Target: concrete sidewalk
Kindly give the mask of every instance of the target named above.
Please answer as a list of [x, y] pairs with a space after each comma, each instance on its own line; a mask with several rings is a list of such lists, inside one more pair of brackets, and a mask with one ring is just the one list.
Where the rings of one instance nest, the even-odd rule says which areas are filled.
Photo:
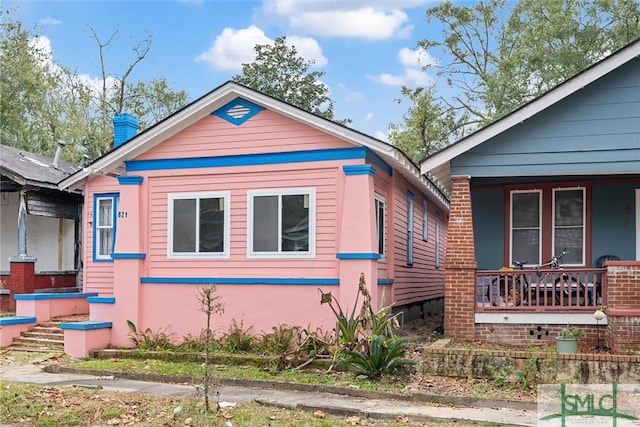
[[[251, 401], [291, 408], [299, 408], [312, 411], [321, 410], [327, 413], [375, 418], [394, 419], [401, 415], [411, 420], [430, 418], [454, 421], [463, 421], [510, 426], [536, 426], [536, 411], [524, 409], [489, 407], [448, 406], [416, 401], [372, 398], [317, 391], [284, 390], [280, 389], [231, 385], [224, 385], [216, 389], [220, 393], [219, 401], [234, 402], [246, 402]], [[36, 364], [16, 363], [0, 366], [0, 381], [11, 381], [53, 386], [74, 386], [101, 389], [106, 391], [135, 392], [156, 395], [186, 397], [196, 395], [195, 386], [125, 379], [110, 375], [99, 376], [75, 373], [49, 373]]]

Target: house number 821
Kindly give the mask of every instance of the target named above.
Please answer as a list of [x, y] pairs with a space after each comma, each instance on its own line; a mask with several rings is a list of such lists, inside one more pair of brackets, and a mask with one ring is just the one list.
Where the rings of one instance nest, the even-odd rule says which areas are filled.
[[118, 218], [126, 218], [127, 216], [127, 211], [118, 211], [118, 215], [117, 213]]

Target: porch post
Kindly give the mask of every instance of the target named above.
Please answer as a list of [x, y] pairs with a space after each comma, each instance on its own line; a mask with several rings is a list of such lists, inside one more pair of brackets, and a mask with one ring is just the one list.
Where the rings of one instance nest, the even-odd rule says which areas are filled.
[[473, 339], [475, 335], [475, 324], [474, 317], [475, 313], [476, 295], [475, 272], [477, 264], [475, 257], [475, 250], [472, 217], [472, 210], [470, 190], [470, 176], [452, 176], [452, 188], [446, 252], [445, 269], [444, 328], [447, 335], [464, 339]]
[[606, 344], [614, 354], [635, 354], [640, 348], [640, 261], [605, 261], [607, 284], [607, 325], [605, 333]]
[[24, 189], [20, 191], [17, 227], [18, 226], [17, 256], [9, 258], [10, 266], [9, 283], [7, 283], [10, 293], [8, 309], [12, 311], [16, 309], [16, 303], [14, 298], [15, 294], [33, 293], [35, 286], [35, 268], [36, 258], [28, 255], [27, 250], [27, 219], [26, 196], [26, 192]]

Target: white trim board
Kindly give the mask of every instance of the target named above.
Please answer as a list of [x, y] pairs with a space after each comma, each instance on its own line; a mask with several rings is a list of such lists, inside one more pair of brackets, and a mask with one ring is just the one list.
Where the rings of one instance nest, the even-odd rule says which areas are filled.
[[536, 324], [559, 325], [607, 325], [607, 317], [598, 323], [591, 312], [583, 313], [509, 313], [502, 312], [498, 313], [475, 313], [475, 324]]

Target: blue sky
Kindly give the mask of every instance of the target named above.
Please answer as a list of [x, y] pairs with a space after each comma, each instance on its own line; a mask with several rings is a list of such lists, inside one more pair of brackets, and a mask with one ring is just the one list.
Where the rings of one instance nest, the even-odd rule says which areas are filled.
[[296, 47], [301, 57], [316, 61], [316, 69], [325, 72], [324, 82], [329, 88], [337, 119], [351, 118], [351, 127], [385, 140], [389, 122], [399, 123], [409, 105], [395, 102], [400, 96], [400, 85], [423, 86], [437, 77], [423, 71], [420, 65], [439, 60], [431, 52], [415, 51], [416, 42], [441, 30], [433, 25], [427, 26], [425, 10], [437, 1], [411, 0], [174, 0], [152, 1], [37, 1], [33, 0], [13, 1], [4, 0], [4, 9], [16, 7], [20, 18], [28, 29], [37, 26], [36, 33], [43, 36], [41, 42], [51, 49], [53, 59], [91, 80], [100, 76], [97, 44], [91, 34], [92, 27], [104, 42], [117, 30], [114, 40], [105, 52], [107, 71], [113, 74], [122, 74], [135, 57], [130, 46], [151, 34], [153, 43], [147, 58], [134, 70], [130, 81], [146, 80], [152, 77], [166, 78], [175, 90], [186, 90], [191, 100], [198, 98], [241, 72], [241, 64], [253, 61], [255, 44], [266, 44], [283, 35]]

